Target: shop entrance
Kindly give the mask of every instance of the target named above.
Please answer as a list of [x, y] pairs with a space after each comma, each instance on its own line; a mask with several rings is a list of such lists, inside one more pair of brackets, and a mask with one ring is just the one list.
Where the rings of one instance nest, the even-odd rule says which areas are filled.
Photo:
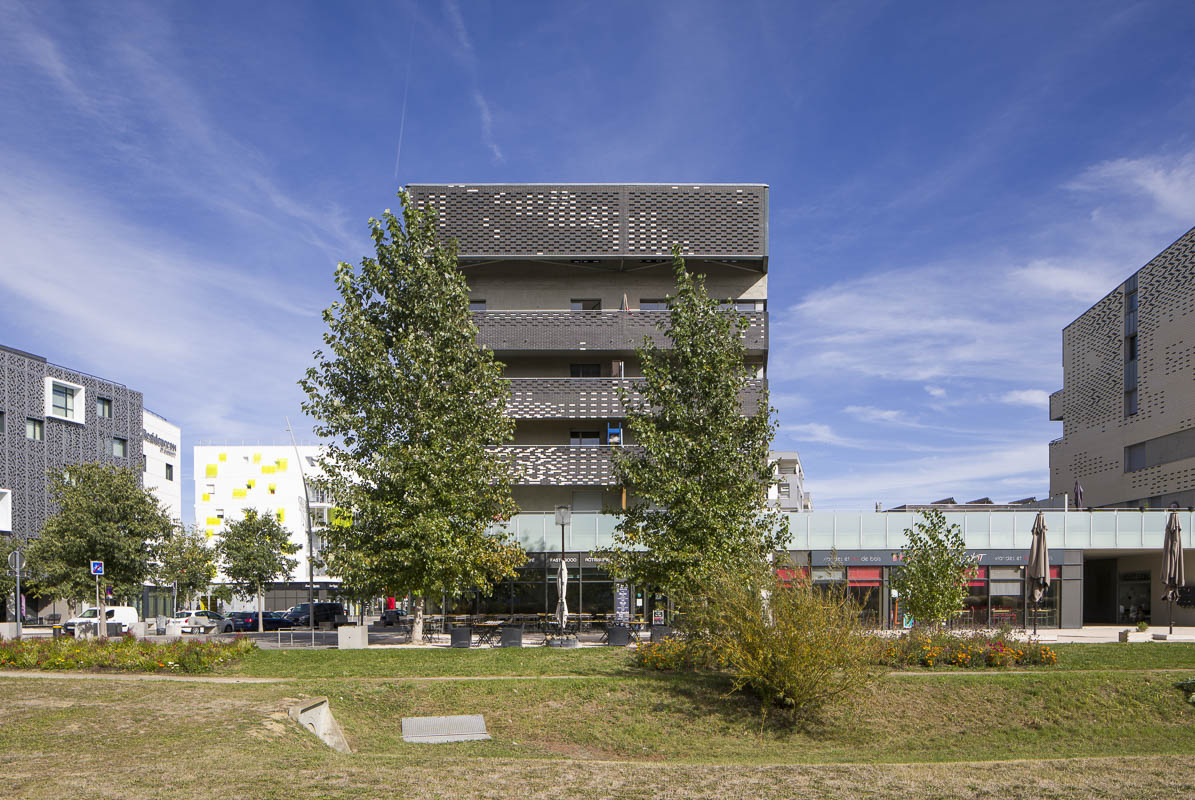
[[1085, 559], [1083, 566], [1083, 624], [1115, 624], [1117, 620], [1117, 559], [1113, 558]]

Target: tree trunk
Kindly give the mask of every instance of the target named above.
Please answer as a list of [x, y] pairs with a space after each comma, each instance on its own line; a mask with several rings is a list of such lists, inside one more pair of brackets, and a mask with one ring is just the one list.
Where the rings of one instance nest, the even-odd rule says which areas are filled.
[[258, 602], [258, 633], [264, 633], [264, 597], [260, 583], [257, 588]]
[[425, 603], [423, 595], [414, 595], [413, 600], [413, 617], [410, 640], [413, 645], [422, 641], [424, 620], [424, 605]]

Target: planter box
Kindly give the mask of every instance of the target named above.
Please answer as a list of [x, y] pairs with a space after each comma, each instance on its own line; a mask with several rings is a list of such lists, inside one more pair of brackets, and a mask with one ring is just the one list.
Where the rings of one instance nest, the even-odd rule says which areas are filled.
[[500, 639], [500, 647], [523, 647], [523, 631], [521, 627], [512, 627], [502, 627]]
[[365, 649], [368, 645], [368, 628], [365, 626], [350, 626], [347, 625], [337, 628], [337, 639], [338, 649]]
[[16, 638], [17, 632], [17, 623], [13, 622], [4, 622], [0, 624], [0, 639], [7, 640], [12, 640]]
[[1119, 632], [1118, 635], [1118, 642], [1125, 643], [1129, 642], [1129, 638], [1131, 631], [1126, 629]]
[[613, 626], [608, 629], [607, 644], [611, 646], [616, 646], [625, 647], [630, 645], [631, 641], [631, 632], [628, 628], [621, 626]]
[[671, 627], [665, 626], [652, 626], [649, 640], [653, 643], [663, 642], [667, 639], [672, 637], [673, 633]]
[[547, 639], [547, 644], [549, 647], [570, 648], [577, 648], [579, 644], [578, 640], [574, 637], [559, 637]]
[[472, 640], [472, 631], [471, 627], [463, 627], [453, 626], [450, 632], [450, 639], [451, 647], [458, 648], [470, 648]]

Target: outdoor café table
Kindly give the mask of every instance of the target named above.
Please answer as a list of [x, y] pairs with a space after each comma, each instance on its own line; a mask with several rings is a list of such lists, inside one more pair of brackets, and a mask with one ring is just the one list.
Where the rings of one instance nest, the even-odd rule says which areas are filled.
[[499, 622], [482, 622], [473, 624], [473, 628], [477, 635], [478, 641], [478, 646], [483, 646], [488, 645], [493, 646], [496, 638], [500, 635], [503, 623]]

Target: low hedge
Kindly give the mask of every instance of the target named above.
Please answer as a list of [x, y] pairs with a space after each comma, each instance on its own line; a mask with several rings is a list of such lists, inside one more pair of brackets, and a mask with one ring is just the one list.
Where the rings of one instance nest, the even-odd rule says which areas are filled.
[[237, 660], [254, 648], [253, 643], [245, 637], [237, 637], [231, 641], [188, 641], [156, 642], [137, 639], [130, 635], [103, 641], [93, 639], [39, 638], [0, 642], [0, 669], [72, 670], [193, 674], [211, 672], [218, 666]]

